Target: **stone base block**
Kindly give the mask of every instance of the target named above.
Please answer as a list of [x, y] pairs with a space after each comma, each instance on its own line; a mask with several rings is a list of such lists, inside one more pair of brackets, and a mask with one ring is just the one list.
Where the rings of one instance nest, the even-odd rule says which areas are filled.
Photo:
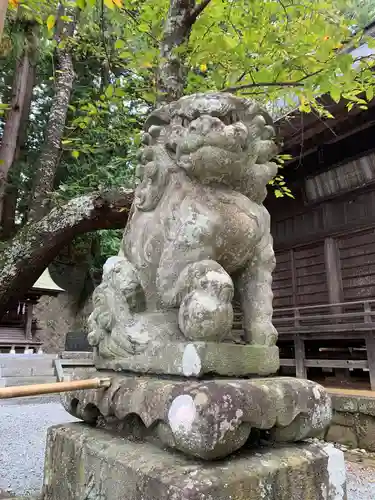
[[171, 379], [110, 372], [94, 372], [90, 369], [75, 369], [71, 379], [86, 379], [92, 377], [111, 377], [110, 388], [62, 393], [62, 402], [68, 412], [88, 423], [110, 429], [122, 435], [157, 439], [162, 445], [177, 449], [191, 455], [208, 460], [224, 457], [240, 449], [255, 431], [271, 441], [286, 442], [298, 441], [319, 436], [330, 423], [332, 415], [330, 398], [323, 387], [311, 381], [293, 378], [281, 377], [258, 379], [225, 379], [197, 380]]
[[105, 431], [92, 428], [83, 424], [70, 424], [51, 428], [48, 432], [43, 495], [43, 500], [81, 500], [88, 499], [113, 500], [340, 500], [346, 500], [345, 470], [343, 454], [331, 445], [296, 445], [263, 448], [256, 450], [244, 450], [239, 454], [221, 462], [209, 463], [190, 459], [176, 452], [163, 451], [149, 443], [132, 442], [124, 438], [116, 437]]
[[223, 376], [235, 376], [239, 377], [255, 375], [264, 376], [275, 374], [279, 368], [279, 352], [277, 346], [240, 345], [222, 342], [185, 342], [181, 341], [167, 343], [151, 342], [144, 351], [126, 356], [110, 359], [102, 357], [95, 352], [94, 356], [95, 364], [98, 369], [156, 374], [201, 377], [207, 374], [213, 374]]

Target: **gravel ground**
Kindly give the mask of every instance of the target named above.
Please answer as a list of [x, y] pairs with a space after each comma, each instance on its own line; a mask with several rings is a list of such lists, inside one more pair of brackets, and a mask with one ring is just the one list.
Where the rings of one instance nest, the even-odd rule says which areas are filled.
[[56, 398], [29, 398], [21, 401], [15, 400], [0, 403], [0, 489], [19, 495], [32, 494], [40, 492], [42, 487], [46, 432], [47, 428], [53, 425], [75, 420], [62, 407]]
[[357, 463], [347, 462], [347, 478], [348, 496], [348, 500], [375, 500], [375, 467], [367, 467]]
[[[0, 492], [4, 491], [18, 495], [30, 495], [40, 492], [42, 486], [46, 431], [49, 426], [75, 420], [62, 407], [56, 397], [45, 397], [41, 398], [27, 398], [10, 400], [6, 402], [0, 402]], [[363, 463], [347, 462], [348, 500], [375, 500], [375, 462], [369, 466]]]

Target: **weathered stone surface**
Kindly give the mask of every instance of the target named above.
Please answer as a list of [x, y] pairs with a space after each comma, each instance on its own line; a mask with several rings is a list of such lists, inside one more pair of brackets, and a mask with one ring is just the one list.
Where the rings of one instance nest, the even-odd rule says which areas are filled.
[[43, 495], [44, 500], [82, 500], [87, 498], [106, 500], [265, 500], [346, 500], [345, 471], [343, 454], [331, 445], [320, 446], [306, 445], [264, 448], [256, 451], [247, 451], [227, 460], [203, 465], [201, 461], [189, 459], [178, 453], [168, 453], [148, 443], [135, 443], [119, 437], [115, 437], [106, 431], [90, 428], [81, 423], [49, 428], [48, 434]]
[[[89, 343], [96, 347], [98, 366], [110, 368], [117, 362], [119, 368], [133, 370], [129, 357], [148, 358], [155, 345], [188, 342], [222, 342], [231, 338], [233, 319], [232, 299], [237, 296], [242, 305], [247, 342], [255, 347], [271, 348], [276, 344], [277, 333], [272, 323], [272, 300], [271, 277], [275, 264], [269, 215], [262, 203], [266, 195], [266, 185], [277, 172], [276, 164], [270, 161], [278, 150], [274, 140], [275, 134], [271, 118], [254, 101], [219, 93], [188, 96], [153, 112], [145, 124], [144, 147], [140, 154], [138, 172], [140, 183], [136, 190], [133, 210], [125, 231], [120, 255], [109, 259], [103, 269], [103, 281], [94, 293], [94, 309], [90, 319]], [[270, 373], [270, 366], [277, 370], [276, 363], [264, 360], [257, 369], [258, 374]], [[216, 357], [210, 362], [216, 365], [212, 371], [220, 374], [223, 361]], [[145, 369], [152, 372], [156, 364], [145, 359]], [[239, 363], [239, 376], [244, 374], [243, 366]], [[269, 351], [273, 360], [276, 351]]]
[[329, 427], [325, 439], [328, 441], [332, 442], [346, 445], [353, 448], [358, 448], [358, 440], [354, 429], [343, 425], [334, 424]]
[[273, 374], [279, 369], [279, 354], [277, 346], [238, 345], [227, 342], [196, 342], [192, 343], [184, 342], [171, 342], [167, 344], [160, 342], [150, 342], [144, 351], [119, 357], [112, 360], [104, 359], [100, 356], [95, 356], [95, 364], [98, 369], [111, 369], [117, 371], [121, 370], [142, 373], [146, 373], [200, 377], [207, 374], [213, 374], [225, 376], [239, 376], [260, 375], [264, 376]]
[[368, 415], [375, 417], [375, 398], [365, 397], [361, 398], [358, 398], [358, 411], [363, 414]]
[[354, 413], [358, 412], [358, 399], [354, 397], [338, 394], [331, 393], [331, 396], [333, 409], [340, 412], [345, 412]]
[[79, 351], [63, 351], [59, 356], [63, 359], [93, 359], [93, 352]]
[[370, 416], [359, 414], [358, 416], [356, 428], [356, 433], [358, 437], [358, 447], [373, 452], [375, 451], [375, 418]]
[[357, 418], [356, 414], [351, 413], [347, 412], [338, 412], [334, 410], [331, 423], [348, 427], [354, 427], [356, 422], [356, 418]]
[[[112, 377], [111, 388], [86, 391], [79, 391], [62, 394], [63, 404], [69, 413], [89, 423], [94, 423], [127, 435], [141, 434], [145, 437], [158, 438], [162, 444], [205, 459], [214, 459], [226, 456], [242, 447], [248, 439], [251, 428], [267, 431], [271, 440], [282, 441], [297, 441], [319, 435], [328, 425], [331, 419], [331, 405], [330, 398], [322, 387], [311, 381], [286, 377], [259, 379], [170, 380], [141, 376], [137, 377], [123, 374]], [[84, 379], [88, 377], [86, 369], [76, 369], [73, 374], [73, 379]], [[107, 372], [99, 372], [97, 376], [112, 376]], [[91, 377], [96, 375], [90, 371]]]

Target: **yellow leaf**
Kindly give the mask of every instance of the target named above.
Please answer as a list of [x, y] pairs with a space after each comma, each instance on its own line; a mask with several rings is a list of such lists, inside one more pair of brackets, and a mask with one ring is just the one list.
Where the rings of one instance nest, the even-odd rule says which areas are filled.
[[104, 0], [104, 4], [110, 9], [113, 10], [114, 8], [114, 4], [113, 0]]
[[10, 7], [16, 8], [18, 5], [19, 1], [17, 0], [9, 0], [9, 3]]
[[48, 30], [50, 30], [54, 27], [56, 20], [55, 16], [51, 15], [49, 15], [46, 22]]
[[122, 8], [122, 0], [113, 0], [113, 2], [118, 8]]
[[207, 65], [203, 63], [203, 64], [200, 65], [200, 69], [202, 72], [206, 72], [207, 70]]
[[150, 62], [146, 61], [142, 63], [141, 66], [143, 68], [152, 68], [152, 64]]

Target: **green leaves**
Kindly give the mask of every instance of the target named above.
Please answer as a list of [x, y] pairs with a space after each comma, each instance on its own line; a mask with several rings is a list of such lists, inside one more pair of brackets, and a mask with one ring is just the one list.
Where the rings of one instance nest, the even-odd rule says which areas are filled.
[[374, 97], [374, 86], [371, 86], [366, 89], [366, 98], [368, 102], [372, 101], [372, 100]]
[[113, 85], [108, 85], [108, 86], [105, 91], [105, 95], [107, 98], [111, 98], [114, 94], [114, 89]]
[[331, 98], [337, 103], [340, 101], [341, 97], [341, 89], [336, 86], [334, 87], [332, 87], [330, 91]]
[[117, 39], [114, 45], [114, 48], [117, 49], [121, 49], [126, 46], [126, 44], [124, 40], [119, 39], [118, 41]]
[[47, 19], [46, 23], [48, 30], [52, 30], [55, 25], [56, 19], [57, 18], [53, 15], [49, 15]]

